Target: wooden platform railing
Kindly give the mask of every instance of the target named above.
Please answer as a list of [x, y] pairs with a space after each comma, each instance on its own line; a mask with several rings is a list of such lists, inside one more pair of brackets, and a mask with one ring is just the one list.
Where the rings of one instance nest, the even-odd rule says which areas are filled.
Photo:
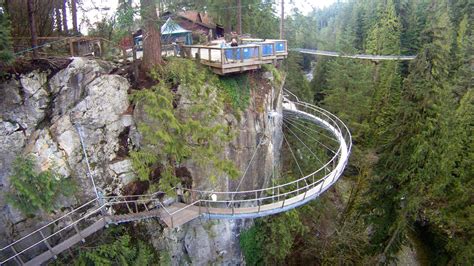
[[264, 64], [276, 63], [276, 61], [286, 58], [287, 54], [287, 45], [286, 40], [269, 40], [255, 43], [247, 42], [235, 47], [225, 46], [186, 45], [183, 46], [179, 49], [182, 49], [181, 56], [187, 58], [199, 60], [200, 63], [204, 65], [210, 66], [213, 71], [218, 74], [224, 74], [244, 71], [259, 68]]

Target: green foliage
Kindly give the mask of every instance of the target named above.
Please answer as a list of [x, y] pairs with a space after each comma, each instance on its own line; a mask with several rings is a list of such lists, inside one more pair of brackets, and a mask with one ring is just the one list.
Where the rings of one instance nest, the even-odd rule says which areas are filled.
[[233, 109], [237, 111], [244, 111], [248, 106], [250, 99], [250, 92], [249, 77], [245, 74], [235, 76], [224, 76], [220, 77], [216, 85], [224, 92], [224, 96], [226, 103], [230, 103]]
[[244, 254], [246, 262], [250, 265], [260, 265], [264, 264], [269, 265], [273, 265], [282, 261], [289, 255], [295, 242], [295, 237], [300, 236], [307, 232], [307, 228], [302, 223], [297, 211], [288, 211], [277, 216], [256, 220], [255, 226], [246, 231], [241, 234], [240, 244]]
[[38, 210], [42, 210], [46, 212], [51, 212], [57, 207], [55, 203], [56, 199], [61, 195], [70, 196], [76, 188], [70, 182], [53, 170], [49, 170], [38, 172], [35, 166], [33, 157], [29, 156], [18, 156], [13, 164], [13, 171], [10, 180], [12, 189], [6, 196], [7, 202], [11, 204], [18, 209], [24, 214], [30, 216], [34, 215]]
[[156, 263], [155, 255], [152, 247], [148, 244], [140, 240], [135, 240], [127, 233], [123, 231], [121, 227], [114, 229], [115, 228], [110, 229], [104, 237], [106, 241], [96, 246], [87, 248], [79, 248], [79, 255], [74, 259], [73, 264], [78, 266], [95, 265], [151, 265]]
[[0, 65], [4, 64], [8, 64], [12, 62], [14, 58], [14, 57], [11, 40], [11, 36], [10, 32], [11, 28], [10, 22], [7, 16], [4, 12], [0, 10]]
[[[232, 161], [220, 158], [224, 145], [233, 138], [233, 133], [224, 125], [217, 122], [223, 110], [224, 101], [217, 88], [215, 78], [206, 70], [199, 67], [192, 61], [181, 59], [173, 59], [163, 68], [154, 73], [155, 78], [160, 82], [150, 89], [138, 91], [132, 97], [133, 102], [143, 111], [143, 116], [138, 123], [138, 128], [143, 138], [141, 149], [131, 153], [133, 166], [140, 180], [147, 180], [154, 169], [161, 166], [161, 173], [160, 186], [165, 191], [174, 186], [179, 182], [174, 173], [175, 167], [180, 166], [184, 161], [189, 160], [201, 167], [215, 169], [214, 176], [208, 177], [214, 182], [218, 175], [225, 174], [232, 178], [238, 177], [238, 172]], [[170, 89], [179, 87], [179, 96]], [[180, 108], [174, 108], [173, 104], [179, 102]]]
[[264, 265], [264, 244], [265, 236], [258, 226], [252, 226], [251, 228], [245, 231], [240, 234], [240, 246], [244, 256], [247, 265]]
[[[472, 5], [469, 1], [421, 0], [392, 0], [386, 1], [365, 0], [338, 3], [324, 10], [314, 11], [308, 18], [296, 13], [290, 17], [288, 35], [297, 47], [336, 50], [348, 53], [403, 54], [417, 54], [417, 59], [410, 64], [403, 62], [372, 62], [360, 60], [316, 58], [316, 68], [307, 99], [314, 98], [348, 124], [353, 136], [354, 144], [348, 174], [363, 175], [367, 182], [360, 185], [361, 190], [351, 207], [356, 212], [347, 219], [355, 219], [353, 224], [344, 223], [332, 237], [308, 243], [296, 253], [312, 259], [311, 253], [317, 252], [326, 258], [314, 258], [323, 264], [348, 264], [360, 262], [366, 255], [371, 263], [390, 263], [395, 260], [399, 249], [408, 243], [407, 235], [416, 225], [426, 224], [423, 237], [436, 240], [425, 243], [433, 250], [433, 261], [460, 264], [473, 262], [472, 199], [472, 150], [472, 75]], [[289, 84], [300, 82], [302, 61], [289, 56], [287, 65], [293, 73], [288, 75], [286, 87], [295, 92], [305, 86]], [[301, 168], [307, 168], [304, 160], [315, 161], [303, 148], [299, 148], [298, 155], [302, 159]], [[297, 168], [288, 160], [284, 164], [290, 175], [297, 175]], [[311, 30], [301, 29], [309, 21], [314, 21]], [[441, 260], [434, 254], [445, 254], [445, 260]], [[364, 226], [371, 228], [370, 233], [363, 231]], [[289, 141], [293, 147], [296, 143], [290, 136]], [[352, 176], [344, 179], [354, 180]]]
[[274, 65], [270, 64], [266, 64], [262, 65], [262, 67], [263, 70], [271, 73], [274, 79], [273, 84], [275, 86], [281, 86], [283, 79], [281, 71], [277, 69]]
[[303, 72], [302, 59], [304, 58], [300, 55], [302, 54], [290, 52], [288, 58], [285, 63], [286, 65], [286, 73], [285, 88], [287, 88], [296, 95], [302, 100], [313, 101], [313, 92], [310, 91], [310, 85]]

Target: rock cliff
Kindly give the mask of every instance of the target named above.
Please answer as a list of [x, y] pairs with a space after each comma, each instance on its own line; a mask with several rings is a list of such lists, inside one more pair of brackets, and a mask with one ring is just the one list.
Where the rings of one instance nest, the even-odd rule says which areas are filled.
[[[121, 149], [125, 149], [122, 139], [126, 140], [124, 145], [134, 145], [128, 141], [128, 134], [134, 126], [127, 112], [129, 105], [128, 94], [129, 82], [121, 76], [108, 74], [114, 67], [108, 63], [80, 58], [75, 58], [67, 67], [50, 77], [48, 72], [35, 71], [30, 73], [11, 77], [8, 81], [0, 84], [0, 182], [1, 186], [0, 201], [0, 232], [2, 246], [8, 242], [50, 220], [55, 216], [75, 205], [95, 197], [91, 182], [88, 177], [78, 130], [82, 133], [92, 167], [92, 174], [99, 188], [105, 193], [117, 192], [124, 183], [131, 179], [130, 163], [120, 156]], [[33, 154], [41, 171], [53, 167], [66, 178], [71, 178], [78, 187], [74, 198], [63, 198], [58, 204], [58, 212], [50, 215], [42, 214], [32, 219], [28, 219], [5, 202], [4, 196], [10, 185], [9, 178], [13, 161], [19, 154]]]
[[[122, 188], [134, 179], [130, 161], [127, 156], [129, 150], [137, 147], [139, 138], [128, 97], [130, 86], [125, 78], [110, 73], [115, 67], [109, 63], [81, 58], [74, 58], [68, 66], [55, 74], [39, 71], [14, 76], [0, 84], [0, 247], [5, 245], [83, 202], [95, 196], [81, 145], [81, 136], [90, 162], [91, 172], [100, 193], [107, 195], [124, 193]], [[212, 170], [195, 166], [192, 161], [186, 162], [186, 168], [193, 179], [193, 189], [230, 191], [255, 189], [268, 185], [279, 164], [279, 154], [282, 142], [281, 121], [281, 92], [271, 83], [271, 74], [267, 73], [261, 77], [257, 74], [259, 80], [250, 92], [250, 105], [238, 118], [231, 113], [223, 113], [221, 122], [237, 130], [236, 138], [225, 146], [222, 157], [232, 160], [244, 175], [235, 181], [221, 175], [214, 185], [207, 178]], [[243, 259], [239, 247], [238, 234], [253, 221], [235, 220], [208, 220], [203, 216], [177, 229], [156, 230], [160, 227], [157, 221], [150, 220], [145, 222], [154, 245], [159, 251], [168, 254], [174, 265], [215, 263], [231, 265], [241, 264]], [[21, 154], [33, 154], [40, 170], [55, 168], [63, 177], [73, 179], [78, 188], [74, 196], [60, 198], [57, 212], [50, 214], [41, 213], [33, 218], [27, 218], [6, 203], [4, 196], [10, 187], [9, 177], [14, 159]], [[178, 93], [185, 95], [186, 87], [180, 87]]]

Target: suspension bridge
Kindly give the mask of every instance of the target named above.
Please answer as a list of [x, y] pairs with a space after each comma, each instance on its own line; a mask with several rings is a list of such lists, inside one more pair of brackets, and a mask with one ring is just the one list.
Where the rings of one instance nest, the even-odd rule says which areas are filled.
[[[287, 145], [284, 152], [294, 159], [300, 175], [296, 180], [259, 189], [244, 191], [225, 191], [219, 192], [179, 188], [190, 197], [186, 203], [175, 201], [163, 201], [165, 192], [159, 192], [143, 195], [102, 196], [97, 192], [97, 197], [0, 249], [1, 265], [39, 265], [48, 261], [79, 242], [84, 242], [87, 237], [111, 224], [118, 224], [152, 218], [158, 218], [167, 226], [171, 228], [177, 227], [199, 217], [211, 219], [232, 219], [255, 218], [284, 212], [302, 205], [317, 197], [332, 186], [342, 174], [348, 161], [352, 143], [351, 135], [347, 127], [339, 118], [327, 111], [314, 105], [300, 101], [290, 91], [285, 91], [283, 105], [283, 125], [288, 138], [284, 135], [284, 141]], [[304, 150], [315, 160], [310, 164], [315, 168], [306, 174], [298, 161], [299, 153]], [[292, 145], [288, 140], [291, 135]]]
[[355, 54], [353, 55], [340, 53], [338, 52], [328, 51], [309, 49], [296, 48], [294, 49], [290, 49], [290, 51], [294, 51], [299, 52], [305, 54], [319, 55], [323, 56], [336, 57], [348, 58], [357, 59], [363, 59], [377, 61], [390, 60], [405, 61], [409, 60], [413, 60], [417, 57], [414, 55], [407, 55], [409, 56], [401, 55], [382, 55], [360, 54]]

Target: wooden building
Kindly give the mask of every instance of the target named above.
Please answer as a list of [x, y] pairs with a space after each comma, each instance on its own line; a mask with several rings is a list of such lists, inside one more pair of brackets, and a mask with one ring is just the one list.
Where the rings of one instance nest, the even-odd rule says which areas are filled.
[[161, 17], [166, 18], [172, 17], [174, 21], [180, 25], [184, 29], [192, 31], [194, 35], [200, 35], [209, 36], [213, 39], [219, 38], [224, 36], [224, 27], [214, 22], [210, 16], [206, 12], [190, 11], [183, 11], [175, 14], [169, 12], [165, 12]]

